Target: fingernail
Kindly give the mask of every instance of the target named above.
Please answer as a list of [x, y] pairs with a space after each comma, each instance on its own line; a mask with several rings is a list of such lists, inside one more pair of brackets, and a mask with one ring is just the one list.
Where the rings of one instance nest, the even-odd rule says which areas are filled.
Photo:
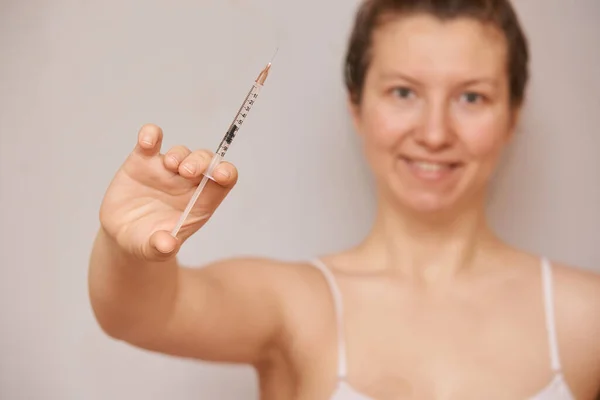
[[153, 145], [152, 139], [151, 136], [145, 136], [144, 138], [143, 136], [142, 142], [149, 145]]
[[229, 178], [231, 175], [229, 171], [225, 168], [221, 168], [216, 170], [216, 173], [225, 178]]
[[191, 174], [193, 174], [195, 171], [195, 166], [191, 164], [188, 163], [183, 166], [184, 169]]

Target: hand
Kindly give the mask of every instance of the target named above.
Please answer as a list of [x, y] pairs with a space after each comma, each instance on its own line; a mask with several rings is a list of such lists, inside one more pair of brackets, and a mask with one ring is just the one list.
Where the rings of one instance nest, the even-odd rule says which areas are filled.
[[139, 132], [137, 144], [115, 175], [106, 192], [100, 210], [100, 221], [103, 229], [126, 253], [147, 261], [157, 261], [169, 259], [177, 253], [182, 243], [204, 225], [236, 183], [238, 175], [237, 170], [232, 164], [223, 161], [215, 169], [212, 175], [215, 181], [209, 180], [180, 230], [177, 239], [170, 234], [185, 209], [213, 156], [213, 152], [206, 150], [191, 151], [183, 146], [175, 146], [165, 154], [160, 153], [163, 136], [161, 128], [151, 124], [143, 126]]

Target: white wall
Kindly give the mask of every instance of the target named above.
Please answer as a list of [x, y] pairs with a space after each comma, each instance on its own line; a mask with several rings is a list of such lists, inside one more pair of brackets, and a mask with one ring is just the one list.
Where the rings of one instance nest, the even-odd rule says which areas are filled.
[[[341, 66], [346, 39], [357, 0], [316, 1], [238, 0], [95, 2], [0, 1], [0, 215], [1, 219], [0, 318], [0, 398], [57, 400], [204, 399], [257, 399], [255, 379], [249, 369], [205, 364], [147, 353], [108, 339], [98, 330], [87, 299], [86, 272], [89, 252], [97, 226], [97, 211], [108, 182], [135, 142], [138, 128], [145, 122], [158, 123], [165, 131], [165, 147], [177, 144], [214, 149], [254, 79], [279, 44], [280, 49], [265, 89], [227, 157], [240, 168], [240, 183], [207, 227], [188, 242], [181, 255], [186, 263], [198, 263], [238, 253], [267, 255], [288, 259], [306, 258], [353, 243], [369, 225], [373, 202], [366, 170], [346, 115]], [[517, 4], [532, 44], [533, 70], [530, 100], [519, 136], [501, 172], [490, 209], [495, 226], [515, 244], [585, 268], [600, 268], [600, 107], [600, 45], [600, 2], [593, 0], [520, 0]]]

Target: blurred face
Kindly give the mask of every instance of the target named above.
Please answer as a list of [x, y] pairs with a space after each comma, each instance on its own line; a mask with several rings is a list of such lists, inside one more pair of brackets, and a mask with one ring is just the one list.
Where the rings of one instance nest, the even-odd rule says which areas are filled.
[[430, 212], [451, 208], [461, 204], [471, 205], [483, 199], [486, 187], [502, 150], [511, 135], [515, 118], [509, 102], [508, 76], [506, 69], [506, 45], [501, 32], [470, 19], [460, 19], [443, 22], [432, 17], [418, 15], [390, 21], [378, 28], [373, 38], [371, 63], [365, 81], [361, 104], [352, 108], [356, 128], [362, 137], [366, 155], [374, 173], [381, 193], [389, 200], [397, 201], [417, 211]]

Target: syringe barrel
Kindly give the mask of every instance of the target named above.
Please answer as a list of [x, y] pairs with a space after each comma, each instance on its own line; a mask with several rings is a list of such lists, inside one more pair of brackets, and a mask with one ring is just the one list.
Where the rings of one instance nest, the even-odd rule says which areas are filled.
[[254, 104], [263, 86], [262, 84], [255, 82], [248, 93], [230, 126], [223, 138], [216, 151], [221, 157], [224, 157], [229, 148], [230, 148], [233, 141]]

